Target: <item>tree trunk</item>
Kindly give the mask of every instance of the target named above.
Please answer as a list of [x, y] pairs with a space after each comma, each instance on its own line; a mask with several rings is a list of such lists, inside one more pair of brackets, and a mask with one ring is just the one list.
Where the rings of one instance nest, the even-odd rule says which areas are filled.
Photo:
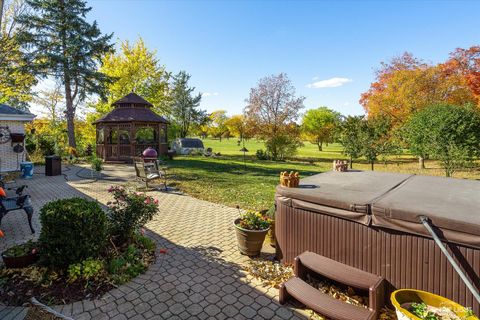
[[372, 161], [371, 164], [371, 170], [374, 171], [374, 161]]
[[421, 169], [425, 169], [425, 161], [424, 157], [421, 157], [420, 155], [419, 160], [419, 168]]
[[75, 128], [74, 120], [75, 118], [75, 108], [73, 102], [72, 93], [70, 83], [70, 79], [65, 72], [65, 88], [66, 110], [67, 130], [68, 138], [68, 142], [69, 146], [76, 149]]
[[350, 160], [350, 169], [353, 169], [353, 158], [351, 155]]
[[3, 8], [4, 2], [3, 4], [4, 0], [0, 0], [0, 27], [2, 24]]
[[322, 144], [323, 144], [320, 140], [318, 143], [317, 141], [318, 149], [319, 151], [323, 151]]

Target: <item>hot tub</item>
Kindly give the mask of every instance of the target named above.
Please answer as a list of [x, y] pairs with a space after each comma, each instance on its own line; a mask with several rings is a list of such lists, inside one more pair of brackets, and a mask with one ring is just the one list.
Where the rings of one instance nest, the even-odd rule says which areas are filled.
[[374, 172], [350, 171], [346, 172], [328, 172], [302, 179], [299, 188], [289, 188], [278, 186], [276, 192], [276, 230], [278, 253], [283, 262], [291, 263], [298, 254], [308, 250], [346, 264], [384, 277], [389, 284], [389, 290], [408, 288], [423, 290], [444, 296], [463, 305], [472, 307], [476, 315], [480, 313], [479, 305], [420, 221], [419, 216], [428, 216], [437, 233], [447, 245], [448, 250], [477, 289], [480, 289], [480, 181]]

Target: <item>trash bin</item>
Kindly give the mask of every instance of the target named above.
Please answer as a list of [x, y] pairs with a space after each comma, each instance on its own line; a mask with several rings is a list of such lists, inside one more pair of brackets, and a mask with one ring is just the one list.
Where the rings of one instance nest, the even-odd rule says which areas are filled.
[[20, 162], [20, 171], [22, 172], [21, 177], [21, 178], [26, 179], [30, 179], [33, 177], [34, 167], [33, 163], [31, 162]]
[[53, 155], [55, 156], [46, 156], [45, 159], [46, 166], [45, 167], [45, 175], [48, 176], [54, 176], [61, 175], [61, 157], [57, 156]]

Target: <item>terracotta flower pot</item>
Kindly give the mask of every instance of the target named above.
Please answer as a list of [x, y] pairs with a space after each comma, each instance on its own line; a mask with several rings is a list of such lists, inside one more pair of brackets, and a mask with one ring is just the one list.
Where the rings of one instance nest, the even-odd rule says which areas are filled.
[[30, 253], [26, 255], [17, 257], [11, 257], [5, 256], [2, 252], [2, 258], [6, 267], [9, 268], [24, 268], [29, 266], [36, 262], [38, 259], [38, 254], [36, 253]]
[[238, 224], [240, 221], [240, 217], [234, 221], [234, 225], [236, 232], [238, 243], [238, 247], [241, 253], [245, 255], [253, 257], [259, 255], [262, 248], [265, 237], [268, 232], [270, 228], [262, 230], [250, 230], [239, 227]]

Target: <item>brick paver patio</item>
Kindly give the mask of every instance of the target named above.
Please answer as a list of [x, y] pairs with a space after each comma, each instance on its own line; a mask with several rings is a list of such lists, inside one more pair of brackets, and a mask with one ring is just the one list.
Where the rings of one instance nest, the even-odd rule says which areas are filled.
[[[283, 319], [308, 318], [307, 313], [292, 306], [280, 306], [278, 302], [278, 289], [263, 287], [260, 282], [247, 275], [243, 267], [249, 259], [238, 253], [232, 222], [239, 212], [235, 209], [203, 201], [184, 195], [150, 192], [160, 200], [160, 213], [147, 225], [148, 233], [157, 243], [157, 248], [167, 249], [167, 254], [157, 254], [157, 261], [148, 271], [131, 282], [111, 291], [98, 300], [78, 302], [63, 306], [54, 306], [55, 309], [76, 319], [210, 319]], [[133, 168], [125, 165], [107, 165], [103, 179], [96, 181], [91, 180], [89, 170], [76, 166], [65, 167], [63, 171], [64, 176], [47, 177], [42, 174], [43, 168], [37, 168], [33, 179], [25, 181], [18, 180], [17, 184], [26, 183], [35, 208], [34, 225], [37, 237], [41, 228], [38, 219], [38, 212], [42, 205], [54, 199], [77, 196], [95, 199], [104, 204], [111, 199], [106, 190], [111, 184], [125, 184], [134, 180]], [[25, 214], [19, 211], [8, 214], [2, 222], [2, 228], [7, 236], [0, 240], [0, 250], [34, 237], [30, 234]], [[7, 307], [0, 304], [0, 319], [23, 319], [27, 309], [22, 307]]]

